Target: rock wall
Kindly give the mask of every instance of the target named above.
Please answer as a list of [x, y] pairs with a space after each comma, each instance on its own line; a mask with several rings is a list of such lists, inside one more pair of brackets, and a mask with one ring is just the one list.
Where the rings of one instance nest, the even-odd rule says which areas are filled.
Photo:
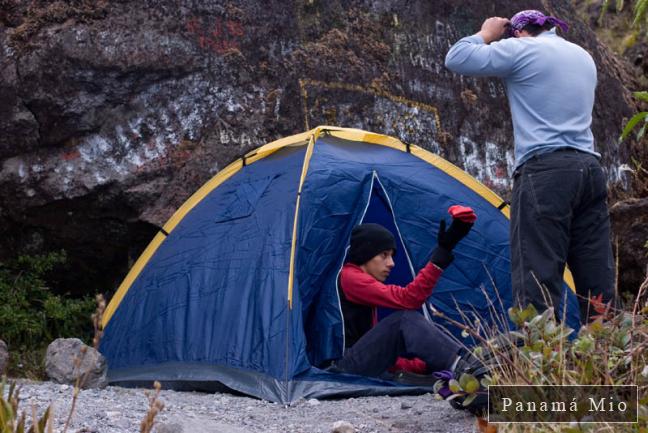
[[[191, 193], [232, 160], [263, 143], [322, 124], [357, 127], [395, 136], [438, 153], [462, 167], [504, 196], [509, 194], [512, 163], [512, 131], [504, 89], [497, 80], [468, 78], [449, 73], [442, 62], [451, 43], [477, 30], [485, 16], [511, 16], [516, 10], [509, 2], [380, 0], [376, 1], [346, 0], [261, 1], [129, 0], [18, 1], [0, 0], [0, 102], [0, 257], [20, 251], [66, 248], [74, 270], [61, 277], [60, 286], [77, 292], [113, 289], [155, 231]], [[622, 84], [624, 67], [598, 42], [590, 29], [578, 20], [567, 0], [527, 1], [525, 7], [541, 8], [569, 20], [573, 28], [566, 37], [590, 50], [600, 69], [593, 129], [612, 185], [623, 191], [631, 188], [623, 170], [632, 149], [616, 145], [622, 119], [633, 112]]]

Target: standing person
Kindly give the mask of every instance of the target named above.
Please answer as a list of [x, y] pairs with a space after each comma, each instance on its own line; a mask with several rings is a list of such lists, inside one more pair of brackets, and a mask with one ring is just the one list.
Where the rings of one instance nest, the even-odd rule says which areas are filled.
[[[511, 111], [515, 145], [515, 159], [514, 182], [511, 209], [511, 250], [513, 291], [518, 303], [531, 303], [543, 311], [550, 302], [557, 310], [561, 303], [565, 262], [569, 265], [574, 278], [581, 308], [581, 319], [586, 320], [590, 314], [589, 298], [600, 295], [605, 303], [614, 298], [614, 274], [605, 176], [599, 163], [600, 154], [594, 151], [591, 125], [597, 75], [593, 59], [584, 49], [556, 35], [555, 25], [567, 32], [567, 23], [536, 10], [525, 10], [514, 15], [511, 19], [492, 17], [485, 20], [479, 32], [456, 42], [447, 53], [445, 64], [448, 69], [464, 75], [501, 77], [504, 81]], [[543, 287], [547, 289], [551, 299], [545, 299]]]
[[[370, 223], [357, 226], [352, 231], [348, 262], [344, 265], [340, 275], [340, 296], [345, 332], [345, 352], [343, 358], [337, 361], [331, 369], [354, 374], [377, 377], [395, 365], [397, 369], [421, 374], [450, 369], [457, 359], [461, 346], [449, 336], [443, 328], [427, 319], [417, 311], [429, 297], [443, 271], [453, 260], [452, 250], [461, 239], [468, 234], [477, 217], [471, 208], [453, 205], [449, 210], [454, 220], [447, 231], [442, 220], [438, 235], [438, 245], [428, 263], [406, 287], [384, 284], [394, 266], [393, 256], [396, 252], [395, 238], [390, 231], [379, 225]], [[389, 315], [381, 321], [377, 322], [377, 307], [385, 307], [400, 310]]]

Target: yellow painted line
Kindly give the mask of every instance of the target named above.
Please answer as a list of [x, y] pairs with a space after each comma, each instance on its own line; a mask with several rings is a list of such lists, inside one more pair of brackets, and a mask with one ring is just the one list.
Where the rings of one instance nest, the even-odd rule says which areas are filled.
[[300, 79], [299, 82], [301, 98], [303, 117], [304, 115], [304, 125], [306, 130], [310, 130], [309, 122], [308, 109], [307, 104], [308, 94], [304, 80]]
[[440, 140], [444, 141], [445, 134], [441, 127], [440, 115], [438, 108], [432, 105], [406, 98], [402, 96], [393, 94], [377, 87], [367, 86], [342, 82], [327, 82], [304, 78], [299, 80], [299, 85], [301, 90], [302, 104], [302, 108], [305, 120], [306, 129], [309, 129], [308, 124], [308, 112], [307, 105], [308, 93], [306, 87], [308, 86], [330, 90], [343, 90], [349, 92], [356, 92], [373, 96], [387, 99], [395, 103], [401, 104], [424, 111], [428, 112], [433, 114], [436, 130]]
[[102, 323], [102, 327], [105, 328], [108, 323], [134, 281], [148, 261], [166, 237], [162, 232], [158, 232], [141, 255], [139, 257], [119, 287], [103, 314]]
[[291, 247], [289, 267], [288, 292], [287, 296], [289, 309], [292, 309], [293, 292], [294, 282], [294, 276], [295, 260], [297, 236], [298, 223], [300, 203], [302, 188], [307, 174], [310, 161], [313, 151], [314, 145], [321, 131], [319, 128], [315, 128], [308, 145], [304, 159], [298, 190], [297, 201], [296, 199], [293, 227]]

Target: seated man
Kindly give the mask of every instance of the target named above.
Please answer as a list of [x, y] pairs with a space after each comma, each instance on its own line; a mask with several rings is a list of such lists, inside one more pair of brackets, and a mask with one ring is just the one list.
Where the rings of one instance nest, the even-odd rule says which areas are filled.
[[[380, 376], [398, 361], [397, 367], [416, 373], [428, 373], [450, 369], [457, 359], [461, 346], [449, 336], [443, 328], [427, 319], [417, 311], [430, 295], [442, 272], [453, 260], [452, 249], [468, 233], [477, 217], [471, 208], [452, 206], [448, 212], [454, 217], [450, 227], [446, 232], [445, 221], [441, 221], [438, 237], [438, 245], [426, 266], [420, 270], [412, 282], [405, 287], [384, 284], [394, 265], [393, 256], [396, 252], [396, 244], [393, 234], [379, 224], [361, 224], [352, 230], [348, 262], [343, 267], [340, 277], [340, 295], [345, 334], [345, 354], [330, 368], [342, 372], [375, 377]], [[377, 322], [377, 307], [385, 307], [400, 310]], [[401, 357], [418, 358], [409, 363]]]

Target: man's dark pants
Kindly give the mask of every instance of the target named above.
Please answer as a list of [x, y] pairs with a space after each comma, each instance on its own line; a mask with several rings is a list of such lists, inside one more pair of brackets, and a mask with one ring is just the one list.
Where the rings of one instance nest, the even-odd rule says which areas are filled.
[[439, 325], [429, 321], [422, 315], [414, 311], [399, 311], [391, 314], [382, 320], [362, 337], [350, 348], [346, 350], [343, 358], [336, 363], [337, 367], [346, 372], [360, 375], [377, 377], [394, 365], [398, 356], [415, 356], [426, 362], [428, 371], [431, 372], [449, 369], [456, 358], [460, 347]]
[[[570, 149], [561, 149], [556, 151], [532, 157], [515, 171], [511, 212], [511, 240], [512, 284], [514, 297], [522, 306], [531, 303], [540, 311], [546, 310], [548, 302], [555, 307], [557, 317], [562, 319], [562, 311], [558, 311], [562, 296], [564, 267], [567, 262], [573, 275], [581, 310], [581, 320], [586, 320], [592, 313], [587, 297], [602, 294], [604, 302], [614, 298], [614, 274], [612, 250], [610, 240], [610, 224], [607, 203], [607, 190], [605, 176], [596, 156]], [[547, 289], [550, 299], [545, 300], [541, 286]]]

